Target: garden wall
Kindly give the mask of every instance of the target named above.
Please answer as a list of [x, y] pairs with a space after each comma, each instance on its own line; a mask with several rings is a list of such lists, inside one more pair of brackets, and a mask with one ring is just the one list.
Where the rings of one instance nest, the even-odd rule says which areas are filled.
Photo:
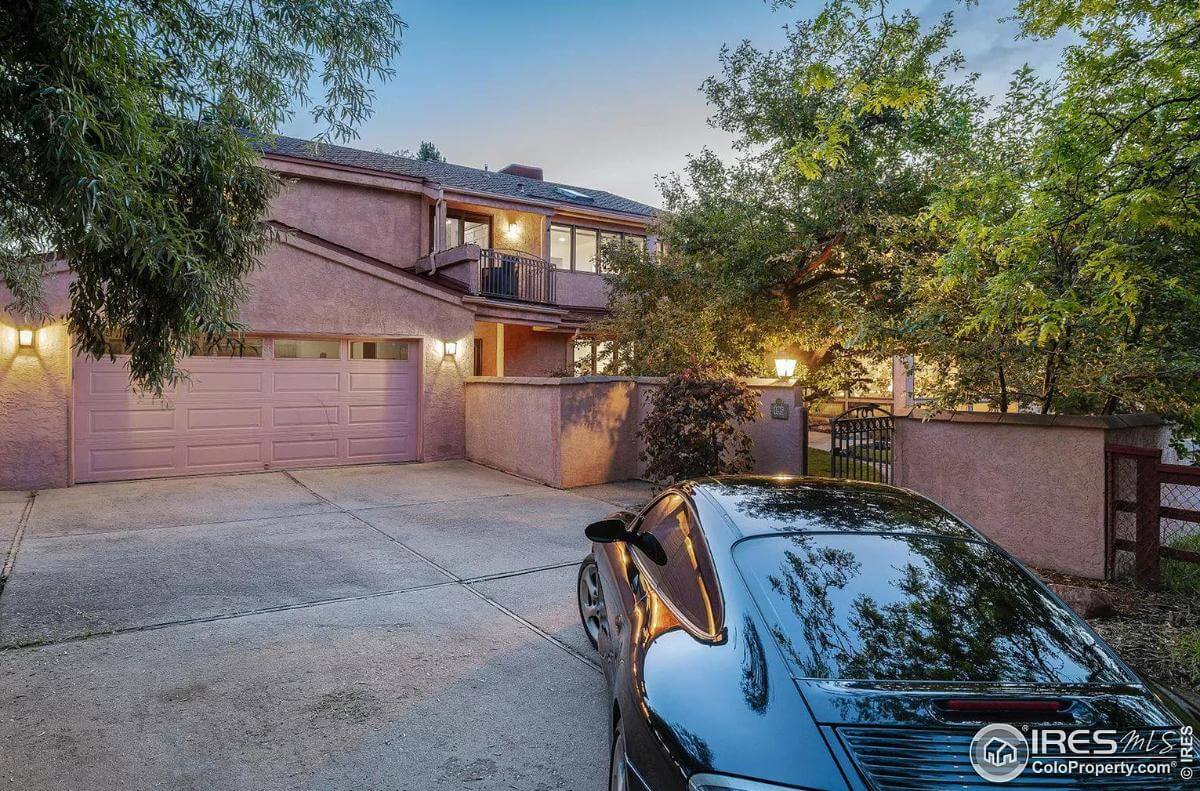
[[[649, 410], [649, 398], [663, 380], [652, 378], [604, 377], [544, 378], [540, 377], [468, 377], [465, 381], [466, 419], [466, 456], [470, 460], [558, 487], [567, 488], [642, 477], [645, 468], [638, 458], [641, 448], [636, 431]], [[799, 413], [795, 408], [799, 394], [794, 386], [775, 380], [746, 380], [760, 395], [761, 418], [746, 430], [753, 439], [756, 471], [766, 473], [798, 473], [801, 448]], [[787, 419], [771, 418], [771, 406], [778, 398], [786, 407]]]
[[1051, 416], [1011, 413], [956, 412], [931, 416], [918, 414], [897, 418], [894, 448], [894, 483], [930, 497], [961, 517], [1027, 564], [1092, 578], [1103, 578], [1105, 571], [1105, 443], [1163, 448], [1167, 432], [1159, 417], [1143, 415], [1107, 416]]

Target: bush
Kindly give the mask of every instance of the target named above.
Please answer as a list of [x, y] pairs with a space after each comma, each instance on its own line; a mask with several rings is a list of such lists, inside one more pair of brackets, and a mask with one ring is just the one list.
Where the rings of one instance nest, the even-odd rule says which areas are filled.
[[671, 375], [651, 398], [652, 409], [639, 430], [639, 437], [647, 444], [640, 458], [648, 463], [647, 474], [652, 481], [667, 483], [711, 475], [745, 472], [753, 468], [752, 441], [741, 429], [742, 424], [756, 419], [758, 415], [758, 398], [754, 391], [735, 378], [688, 369], [680, 373]]

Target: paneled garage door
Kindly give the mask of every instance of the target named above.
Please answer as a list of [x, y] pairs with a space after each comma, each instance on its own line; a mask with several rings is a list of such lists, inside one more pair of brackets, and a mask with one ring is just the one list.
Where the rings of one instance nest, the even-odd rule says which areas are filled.
[[226, 349], [217, 344], [183, 361], [190, 376], [158, 400], [135, 394], [129, 390], [126, 358], [75, 361], [74, 377], [74, 464], [76, 481], [96, 481], [387, 461], [407, 461], [416, 459], [418, 406], [419, 348], [415, 341], [246, 337], [245, 342]]

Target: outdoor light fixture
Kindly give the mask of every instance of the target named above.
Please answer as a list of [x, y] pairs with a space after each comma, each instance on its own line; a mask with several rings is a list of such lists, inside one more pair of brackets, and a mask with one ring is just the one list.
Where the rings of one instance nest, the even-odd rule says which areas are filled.
[[444, 344], [444, 355], [447, 357], [452, 357], [456, 356], [458, 348], [458, 343], [455, 341], [446, 341]]
[[18, 341], [20, 347], [32, 347], [34, 339], [34, 329], [25, 327], [18, 330]]
[[798, 360], [789, 358], [777, 358], [774, 360], [776, 373], [779, 378], [785, 379], [794, 377]]
[[509, 240], [515, 240], [519, 238], [520, 234], [520, 230], [519, 225], [515, 222], [510, 222], [507, 226], [506, 231], [506, 235]]

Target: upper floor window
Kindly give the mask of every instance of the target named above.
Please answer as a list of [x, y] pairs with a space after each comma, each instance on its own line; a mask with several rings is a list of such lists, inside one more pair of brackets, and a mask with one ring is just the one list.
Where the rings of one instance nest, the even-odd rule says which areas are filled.
[[645, 237], [638, 235], [604, 231], [592, 228], [558, 224], [552, 224], [550, 230], [550, 261], [556, 268], [585, 272], [597, 272], [603, 270], [603, 246], [616, 242], [624, 241], [644, 249]]
[[445, 222], [445, 249], [450, 249], [465, 244], [475, 244], [482, 248], [491, 248], [491, 219], [485, 215], [477, 215], [451, 210], [447, 214]]

